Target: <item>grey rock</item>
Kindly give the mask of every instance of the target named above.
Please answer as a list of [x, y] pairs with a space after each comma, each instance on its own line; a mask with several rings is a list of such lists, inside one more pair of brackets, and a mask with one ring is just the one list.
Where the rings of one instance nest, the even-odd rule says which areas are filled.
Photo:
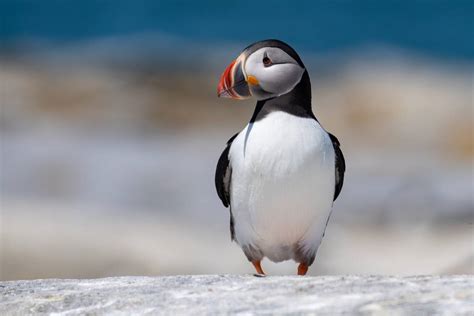
[[326, 276], [314, 277], [280, 276], [257, 277], [248, 275], [191, 275], [187, 276], [143, 277], [120, 277], [86, 280], [65, 280], [55, 279], [0, 282], [0, 315], [50, 314], [68, 315], [135, 314], [195, 315], [208, 314], [215, 315], [230, 314], [307, 314], [330, 315], [346, 314], [365, 315], [474, 315], [474, 280], [472, 276], [421, 276], [403, 277], [381, 276]]

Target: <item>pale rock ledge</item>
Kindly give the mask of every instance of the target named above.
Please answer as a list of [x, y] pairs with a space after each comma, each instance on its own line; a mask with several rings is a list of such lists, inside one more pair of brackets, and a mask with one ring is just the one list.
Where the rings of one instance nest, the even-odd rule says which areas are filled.
[[87, 280], [60, 280], [56, 279], [0, 282], [0, 315], [49, 314], [77, 315], [88, 314], [163, 314], [174, 315], [191, 314], [195, 315], [206, 314], [300, 314], [311, 313], [333, 315], [342, 314], [439, 315], [474, 315], [474, 280], [472, 276], [422, 276], [404, 277], [382, 276], [326, 276], [314, 277], [280, 276], [257, 277], [249, 275], [191, 275], [187, 276], [145, 277], [117, 277]]

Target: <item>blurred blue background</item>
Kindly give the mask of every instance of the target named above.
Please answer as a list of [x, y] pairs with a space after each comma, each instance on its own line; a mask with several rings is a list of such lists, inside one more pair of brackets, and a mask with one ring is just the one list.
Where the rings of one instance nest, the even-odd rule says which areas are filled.
[[[348, 166], [344, 189], [338, 201], [311, 274], [379, 273], [388, 274], [473, 273], [473, 127], [474, 1], [284, 1], [266, 2], [244, 1], [62, 1], [4, 0], [0, 4], [1, 159], [0, 164], [1, 204], [0, 280], [54, 277], [93, 277], [136, 274], [249, 273], [253, 271], [238, 247], [230, 242], [227, 211], [219, 202], [213, 186], [214, 167], [227, 139], [245, 126], [252, 112], [255, 101], [235, 102], [215, 98], [218, 78], [229, 62], [246, 46], [261, 39], [278, 38], [294, 46], [307, 66], [313, 83], [313, 108], [320, 122], [340, 139]], [[293, 274], [296, 268], [292, 262], [276, 265], [265, 261], [264, 266], [272, 274]]]
[[314, 52], [332, 54], [347, 50], [361, 49], [374, 44], [391, 46], [408, 49], [438, 57], [470, 60], [474, 58], [473, 29], [474, 5], [472, 1], [417, 0], [413, 1], [276, 1], [272, 2], [238, 1], [229, 3], [221, 1], [131, 1], [83, 0], [80, 4], [70, 1], [3, 0], [1, 6], [3, 25], [0, 34], [7, 42], [37, 39], [65, 44], [104, 37], [131, 35], [155, 32], [202, 43], [254, 42], [266, 38], [280, 38], [302, 49]]

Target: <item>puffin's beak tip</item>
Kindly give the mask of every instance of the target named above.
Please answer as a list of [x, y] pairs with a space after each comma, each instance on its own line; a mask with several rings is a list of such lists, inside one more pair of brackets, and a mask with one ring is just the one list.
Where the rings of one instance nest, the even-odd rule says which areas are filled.
[[228, 98], [232, 97], [230, 93], [226, 90], [218, 90], [217, 95], [218, 98]]

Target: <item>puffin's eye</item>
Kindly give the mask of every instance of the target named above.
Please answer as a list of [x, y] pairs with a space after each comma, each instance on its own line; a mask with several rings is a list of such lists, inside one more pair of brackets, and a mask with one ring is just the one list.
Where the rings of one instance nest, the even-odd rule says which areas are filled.
[[267, 56], [266, 55], [264, 56], [262, 61], [265, 67], [271, 66], [272, 64], [272, 63], [271, 59]]

